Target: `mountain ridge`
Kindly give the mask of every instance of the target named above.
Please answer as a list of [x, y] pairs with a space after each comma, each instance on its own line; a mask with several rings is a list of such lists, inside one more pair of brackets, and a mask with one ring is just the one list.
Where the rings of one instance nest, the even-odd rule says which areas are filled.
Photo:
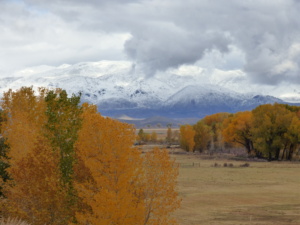
[[[170, 72], [148, 77], [140, 71], [131, 63], [124, 61], [99, 61], [101, 62], [80, 63], [73, 65], [62, 65], [58, 67], [50, 67], [48, 66], [28, 69], [20, 72], [15, 76], [11, 77], [0, 78], [0, 91], [3, 92], [10, 88], [14, 90], [23, 86], [27, 86], [53, 88], [63, 88], [69, 93], [82, 93], [82, 100], [97, 105], [99, 112], [106, 116], [117, 117], [123, 114], [130, 117], [137, 118], [143, 118], [157, 116], [162, 116], [172, 118], [201, 118], [207, 115], [219, 112], [228, 112], [233, 113], [239, 111], [250, 110], [261, 104], [274, 103], [286, 103], [286, 101], [265, 92], [267, 89], [272, 94], [273, 87], [266, 86], [262, 89], [264, 93], [250, 87], [246, 78], [239, 73], [233, 73], [232, 76], [226, 75], [223, 79], [212, 76], [208, 78], [202, 74], [194, 75], [183, 75], [177, 72]], [[245, 87], [243, 92], [237, 90], [238, 85]], [[298, 93], [298, 86], [294, 86], [294, 92]], [[287, 92], [292, 88], [287, 85]], [[280, 88], [281, 92], [285, 94], [284, 89]], [[242, 82], [237, 84], [235, 81]], [[297, 94], [295, 98], [297, 101]]]

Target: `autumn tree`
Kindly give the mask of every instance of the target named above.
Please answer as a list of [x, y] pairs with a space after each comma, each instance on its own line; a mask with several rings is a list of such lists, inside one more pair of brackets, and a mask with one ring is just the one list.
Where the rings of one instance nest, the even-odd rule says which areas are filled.
[[12, 163], [20, 159], [33, 149], [38, 137], [41, 135], [41, 128], [45, 123], [46, 120], [45, 109], [46, 106], [44, 100], [43, 91], [37, 96], [32, 88], [28, 87], [23, 87], [19, 90], [14, 92], [15, 91], [10, 90], [4, 93], [3, 96], [1, 106], [3, 110], [4, 114], [4, 120], [2, 124], [2, 135], [7, 141], [10, 147], [9, 155]]
[[270, 104], [259, 106], [252, 111], [253, 115], [253, 126], [251, 132], [253, 136], [253, 140], [254, 146], [258, 151], [270, 160], [273, 159], [278, 160], [279, 158], [280, 152], [283, 147], [284, 139], [288, 132], [288, 130], [295, 116], [295, 114], [287, 109], [281, 105], [277, 104], [272, 105]]
[[12, 166], [10, 170], [9, 170], [13, 178], [11, 185], [13, 186], [6, 186], [5, 195], [7, 198], [7, 210], [10, 216], [14, 215], [15, 216], [36, 225], [51, 224], [67, 224], [68, 220], [67, 213], [65, 193], [64, 194], [58, 181], [59, 180], [58, 159], [58, 155], [54, 152], [46, 139], [40, 139], [36, 144], [33, 150]]
[[145, 133], [143, 129], [139, 129], [138, 133], [138, 137], [137, 137], [139, 142], [145, 141]]
[[192, 126], [190, 125], [184, 125], [180, 126], [180, 143], [181, 147], [187, 151], [191, 152], [194, 151], [195, 142], [194, 140], [195, 132]]
[[168, 158], [167, 153], [162, 153], [159, 149], [147, 154], [143, 159], [140, 152], [132, 146], [134, 140], [135, 132], [132, 126], [104, 117], [97, 113], [95, 106], [84, 104], [82, 117], [83, 121], [76, 146], [78, 150], [78, 157], [83, 163], [88, 170], [91, 177], [85, 180], [78, 182], [76, 186], [80, 197], [90, 207], [85, 210], [76, 214], [79, 223], [84, 224], [168, 224], [173, 221], [170, 217], [171, 212], [178, 208], [179, 204], [175, 188], [178, 171], [174, 167], [174, 162]]
[[145, 205], [144, 216], [144, 220], [143, 224], [147, 224], [152, 225], [157, 224], [166, 225], [173, 224], [177, 224], [176, 220], [170, 216], [174, 211], [179, 208], [181, 200], [178, 197], [178, 193], [176, 189], [177, 183], [178, 169], [178, 165], [175, 164], [175, 161], [171, 159], [166, 149], [162, 150], [158, 148], [154, 148], [153, 151], [146, 153], [144, 161], [145, 174], [144, 187], [144, 196]]
[[226, 142], [236, 144], [242, 146], [246, 148], [248, 154], [252, 153], [254, 150], [253, 146], [251, 130], [252, 126], [252, 112], [248, 111], [244, 111], [246, 112], [239, 112], [230, 117], [226, 118], [224, 122], [224, 128], [222, 132], [223, 137]]
[[[3, 109], [5, 117], [2, 128], [4, 138], [9, 146], [9, 150], [8, 154], [10, 167], [8, 171], [12, 179], [11, 185], [5, 185], [4, 193], [7, 197], [7, 201], [11, 207], [8, 209], [11, 213], [15, 213], [18, 217], [24, 217], [35, 224], [57, 224], [57, 220], [61, 224], [67, 224], [69, 219], [73, 217], [74, 211], [73, 203], [75, 198], [75, 193], [70, 194], [69, 188], [62, 187], [65, 182], [63, 174], [67, 167], [68, 163], [62, 164], [63, 159], [70, 158], [74, 159], [72, 152], [65, 152], [59, 148], [60, 145], [69, 146], [69, 142], [74, 142], [71, 135], [76, 129], [76, 123], [71, 115], [74, 110], [71, 106], [75, 104], [74, 98], [68, 99], [66, 95], [62, 98], [49, 99], [52, 92], [45, 89], [41, 88], [37, 94], [32, 88], [23, 87], [19, 90], [15, 91], [10, 90], [4, 94], [1, 106]], [[43, 162], [36, 162], [37, 158], [45, 161]], [[33, 192], [29, 188], [38, 187]], [[51, 211], [42, 207], [48, 207], [52, 207]], [[52, 196], [56, 191], [58, 198]], [[63, 93], [59, 89], [54, 93]], [[59, 214], [59, 213], [63, 208], [65, 213]], [[70, 104], [65, 104], [65, 100], [70, 101]], [[55, 215], [55, 220], [49, 214]], [[58, 159], [58, 165], [56, 162], [53, 158]], [[49, 205], [42, 203], [49, 201]], [[47, 159], [52, 159], [51, 164]], [[47, 220], [39, 220], [44, 217]], [[61, 196], [62, 192], [66, 196]], [[53, 210], [58, 212], [53, 214]]]
[[151, 140], [152, 142], [156, 142], [157, 140], [157, 134], [154, 130], [151, 134]]
[[215, 113], [217, 114], [210, 115], [205, 117], [201, 120], [203, 123], [211, 128], [212, 134], [211, 147], [215, 148], [216, 149], [223, 149], [224, 145], [223, 134], [222, 136], [223, 124], [224, 120], [230, 116], [230, 114], [228, 113]]
[[142, 168], [142, 160], [138, 151], [132, 147], [135, 132], [132, 126], [104, 117], [97, 113], [96, 106], [84, 104], [82, 129], [80, 130], [78, 140], [76, 145], [78, 150], [78, 156], [89, 170], [93, 179], [77, 184], [78, 193], [85, 203], [90, 206], [90, 210], [82, 213], [77, 213], [76, 217], [81, 224], [142, 224], [144, 205], [140, 196], [142, 196], [142, 178], [141, 174]]
[[169, 143], [173, 142], [172, 141], [172, 131], [171, 126], [168, 126], [167, 130], [167, 134], [166, 141]]
[[212, 138], [212, 132], [211, 127], [205, 124], [201, 121], [198, 121], [193, 127], [193, 128], [195, 131], [194, 142], [195, 140], [195, 149], [199, 150], [201, 152], [207, 149]]
[[[133, 147], [135, 136], [135, 130], [131, 125], [122, 123], [112, 119], [103, 117], [98, 113], [95, 106], [86, 104], [79, 106], [79, 97], [73, 95], [70, 99], [63, 90], [49, 91], [41, 88], [38, 95], [30, 88], [22, 88], [16, 92], [10, 91], [5, 93], [1, 103], [5, 117], [2, 123], [1, 131], [9, 147], [7, 154], [9, 165], [8, 172], [12, 179], [3, 185], [3, 192], [6, 198], [1, 204], [2, 215], [7, 216], [19, 217], [33, 224], [67, 224], [71, 223], [88, 224], [170, 224], [174, 220], [169, 216], [179, 205], [175, 185], [178, 172], [173, 161], [166, 155], [158, 150], [142, 158], [141, 152]], [[157, 187], [163, 188], [169, 191], [150, 192]], [[161, 168], [154, 174], [148, 168]]]

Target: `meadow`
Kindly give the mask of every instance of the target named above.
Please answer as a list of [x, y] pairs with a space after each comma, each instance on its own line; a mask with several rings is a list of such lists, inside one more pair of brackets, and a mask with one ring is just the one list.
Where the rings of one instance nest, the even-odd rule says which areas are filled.
[[[181, 225], [279, 225], [300, 225], [300, 162], [278, 161], [247, 161], [247, 159], [241, 160], [232, 154], [217, 154], [211, 155], [187, 153], [180, 149], [169, 149], [170, 153], [179, 165], [178, 190], [180, 196], [182, 200], [181, 208], [175, 212], [175, 216]], [[151, 131], [157, 132], [162, 140], [166, 137], [166, 129], [151, 129]], [[147, 145], [142, 147], [145, 150], [150, 149], [155, 146]], [[150, 129], [143, 129], [150, 134]], [[247, 163], [249, 167], [241, 167]]]
[[[174, 214], [182, 225], [217, 225], [228, 224], [233, 225], [237, 224], [242, 225], [286, 225], [288, 224], [293, 225], [300, 224], [300, 163], [292, 162], [248, 162], [250, 167], [239, 167], [246, 162], [219, 157], [210, 156], [210, 157], [197, 154], [174, 154], [173, 156], [180, 165], [178, 183], [178, 190], [182, 201], [181, 208]], [[224, 167], [224, 163], [231, 164], [234, 167]], [[200, 166], [191, 167], [193, 163], [200, 163]]]

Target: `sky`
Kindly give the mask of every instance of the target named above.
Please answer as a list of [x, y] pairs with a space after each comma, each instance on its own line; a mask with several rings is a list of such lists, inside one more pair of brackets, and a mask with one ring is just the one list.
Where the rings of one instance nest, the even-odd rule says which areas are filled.
[[209, 69], [217, 69], [225, 71], [239, 70], [246, 74], [250, 81], [257, 84], [279, 85], [283, 82], [300, 83], [300, 1], [292, 0], [147, 0], [0, 0], [0, 77], [8, 76], [29, 67], [34, 67], [42, 65], [57, 66], [64, 64], [73, 64], [81, 62], [94, 62], [104, 60], [110, 60], [114, 61], [123, 60], [129, 61], [140, 68], [149, 77], [165, 71], [187, 65]]

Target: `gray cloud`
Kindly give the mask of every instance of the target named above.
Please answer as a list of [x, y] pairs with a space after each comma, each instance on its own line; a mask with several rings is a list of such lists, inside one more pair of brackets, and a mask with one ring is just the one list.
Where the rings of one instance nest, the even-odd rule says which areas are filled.
[[[26, 0], [13, 3], [1, 0], [0, 28], [1, 34], [0, 41], [2, 46], [0, 56], [2, 60], [1, 68], [13, 63], [13, 59], [18, 59], [20, 67], [44, 62], [49, 64], [106, 59], [122, 59], [125, 53], [128, 58], [141, 66], [148, 75], [185, 64], [192, 64], [212, 54], [216, 52], [224, 58], [222, 68], [230, 68], [234, 65], [240, 65], [253, 82], [272, 84], [276, 84], [283, 81], [300, 82], [300, 22], [298, 18], [300, 7], [298, 1], [288, 0], [247, 1], [233, 0], [222, 1], [194, 0], [92, 0], [81, 1], [57, 0], [52, 1], [34, 0]], [[243, 60], [234, 59], [231, 49], [237, 49], [244, 56]]]

